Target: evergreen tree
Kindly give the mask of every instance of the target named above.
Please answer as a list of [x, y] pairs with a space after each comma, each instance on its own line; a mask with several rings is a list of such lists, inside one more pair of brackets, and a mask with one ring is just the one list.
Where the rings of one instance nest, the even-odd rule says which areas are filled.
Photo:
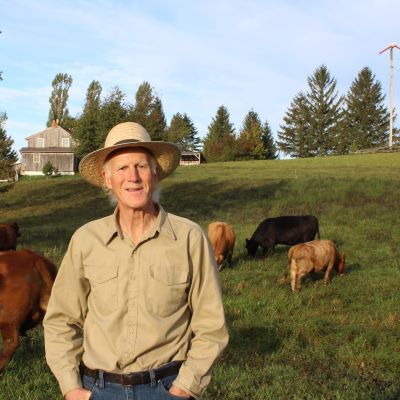
[[171, 120], [170, 126], [167, 132], [167, 140], [171, 142], [176, 143], [183, 151], [187, 150], [192, 151], [199, 151], [200, 140], [197, 135], [199, 134], [192, 121], [185, 112], [183, 115], [179, 113], [174, 114]]
[[167, 126], [166, 121], [165, 114], [163, 108], [162, 103], [160, 98], [156, 96], [154, 99], [148, 119], [146, 123], [146, 128], [151, 136], [153, 140], [157, 141], [164, 140], [166, 133]]
[[382, 94], [382, 90], [380, 82], [375, 80], [375, 76], [369, 68], [366, 67], [361, 70], [356, 78], [353, 82], [345, 98], [345, 108], [343, 128], [338, 137], [338, 145], [337, 152], [344, 155], [350, 151], [377, 146], [384, 146], [388, 141], [390, 118], [390, 112], [384, 105], [385, 96]]
[[128, 117], [129, 119], [142, 125], [148, 131], [152, 138], [152, 140], [161, 140], [165, 137], [166, 125], [166, 120], [162, 105], [161, 99], [153, 93], [153, 89], [149, 83], [145, 81], [139, 86], [135, 96], [135, 104]]
[[262, 130], [262, 126], [261, 121], [257, 113], [252, 110], [251, 109], [245, 117], [241, 131], [237, 140], [237, 157], [240, 159], [257, 159], [264, 158], [263, 144], [261, 140]]
[[119, 123], [127, 121], [128, 112], [128, 108], [125, 104], [125, 99], [126, 95], [116, 86], [111, 90], [107, 96], [103, 101], [101, 105], [99, 116], [99, 128], [97, 136], [96, 134], [97, 142], [97, 148], [101, 147], [104, 144], [106, 136], [111, 129], [112, 128]]
[[101, 97], [102, 88], [99, 82], [94, 79], [90, 84], [87, 90], [85, 103], [83, 111], [79, 118], [77, 120], [75, 128], [73, 132], [73, 136], [76, 140], [77, 146], [74, 151], [78, 157], [82, 157], [91, 152], [99, 148], [102, 144], [103, 137], [100, 133], [101, 128], [100, 123]]
[[64, 121], [69, 115], [69, 111], [67, 107], [68, 95], [69, 90], [72, 83], [72, 77], [67, 74], [58, 73], [53, 80], [52, 83], [53, 90], [50, 99], [49, 97], [50, 107], [48, 120], [47, 122], [47, 126], [50, 127], [53, 120], [58, 122], [59, 125], [64, 127]]
[[330, 74], [326, 66], [322, 65], [314, 71], [313, 75], [308, 79], [309, 90], [307, 94], [307, 101], [310, 114], [310, 133], [312, 136], [310, 143], [310, 149], [313, 155], [317, 155], [321, 156], [330, 154], [335, 148], [336, 144], [336, 140], [340, 126], [342, 115], [341, 105], [343, 101], [342, 97], [338, 97], [336, 90], [336, 80]]
[[208, 162], [219, 161], [227, 161], [234, 160], [236, 153], [236, 148], [235, 143], [236, 139], [234, 131], [234, 127], [229, 118], [229, 113], [226, 107], [222, 105], [218, 109], [216, 114], [208, 128], [208, 132], [206, 137], [203, 141], [203, 151]]
[[14, 174], [13, 165], [18, 159], [17, 153], [11, 148], [14, 142], [11, 137], [6, 135], [5, 125], [7, 118], [6, 113], [0, 113], [0, 179], [7, 179]]
[[273, 160], [278, 158], [277, 149], [273, 138], [272, 131], [268, 122], [269, 121], [265, 121], [263, 126], [262, 127], [261, 141], [262, 143], [264, 159]]
[[311, 128], [310, 123], [311, 118], [306, 97], [304, 93], [300, 92], [294, 97], [288, 110], [283, 117], [284, 124], [280, 125], [280, 131], [278, 131], [278, 139], [277, 144], [280, 150], [291, 157], [300, 158], [309, 157], [313, 155], [311, 148], [312, 135], [310, 133]]

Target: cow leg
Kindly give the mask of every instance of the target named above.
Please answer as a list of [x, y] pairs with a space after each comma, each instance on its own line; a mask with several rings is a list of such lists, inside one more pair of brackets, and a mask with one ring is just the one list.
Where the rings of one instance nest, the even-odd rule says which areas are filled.
[[325, 272], [325, 278], [324, 276], [325, 284], [326, 285], [328, 285], [330, 282], [330, 275], [333, 268], [334, 263], [330, 263], [327, 268]]
[[9, 325], [1, 327], [1, 333], [3, 341], [3, 349], [0, 355], [0, 374], [1, 374], [5, 366], [9, 361], [18, 347], [20, 343], [19, 338], [19, 333], [17, 327]]

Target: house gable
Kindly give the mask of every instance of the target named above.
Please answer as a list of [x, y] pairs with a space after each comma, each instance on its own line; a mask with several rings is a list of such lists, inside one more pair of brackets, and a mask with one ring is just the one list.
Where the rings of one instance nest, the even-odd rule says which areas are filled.
[[20, 150], [21, 156], [21, 175], [43, 175], [42, 170], [44, 165], [49, 162], [62, 174], [74, 174], [77, 169], [77, 161], [74, 155], [73, 144], [73, 139], [70, 133], [55, 123], [51, 127], [26, 137], [28, 145]]

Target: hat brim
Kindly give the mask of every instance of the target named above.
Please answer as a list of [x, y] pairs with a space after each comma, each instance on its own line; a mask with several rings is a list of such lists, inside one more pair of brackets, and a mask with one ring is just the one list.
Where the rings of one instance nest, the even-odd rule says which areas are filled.
[[136, 141], [134, 142], [127, 142], [111, 146], [94, 151], [86, 155], [81, 161], [79, 165], [79, 171], [84, 179], [95, 186], [104, 187], [104, 180], [102, 174], [104, 164], [108, 156], [115, 151], [124, 148], [144, 148], [151, 152], [155, 158], [158, 166], [158, 177], [160, 181], [170, 175], [177, 167], [180, 161], [180, 150], [175, 144], [161, 141], [147, 142]]

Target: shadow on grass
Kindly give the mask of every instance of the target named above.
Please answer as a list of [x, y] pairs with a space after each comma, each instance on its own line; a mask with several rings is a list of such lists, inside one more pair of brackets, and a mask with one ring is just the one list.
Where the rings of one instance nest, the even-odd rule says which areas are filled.
[[8, 184], [0, 185], [0, 193], [6, 193], [11, 189], [13, 188], [15, 183], [10, 183], [12, 184]]
[[[249, 328], [239, 328], [232, 326], [232, 323], [228, 322], [230, 338], [229, 341], [229, 345], [226, 353], [225, 360], [234, 363], [243, 364], [243, 360], [247, 360], [251, 363], [255, 356], [263, 356], [277, 351], [280, 347], [282, 342], [282, 338], [276, 327], [268, 326], [256, 326]], [[226, 320], [230, 320], [229, 314]]]

